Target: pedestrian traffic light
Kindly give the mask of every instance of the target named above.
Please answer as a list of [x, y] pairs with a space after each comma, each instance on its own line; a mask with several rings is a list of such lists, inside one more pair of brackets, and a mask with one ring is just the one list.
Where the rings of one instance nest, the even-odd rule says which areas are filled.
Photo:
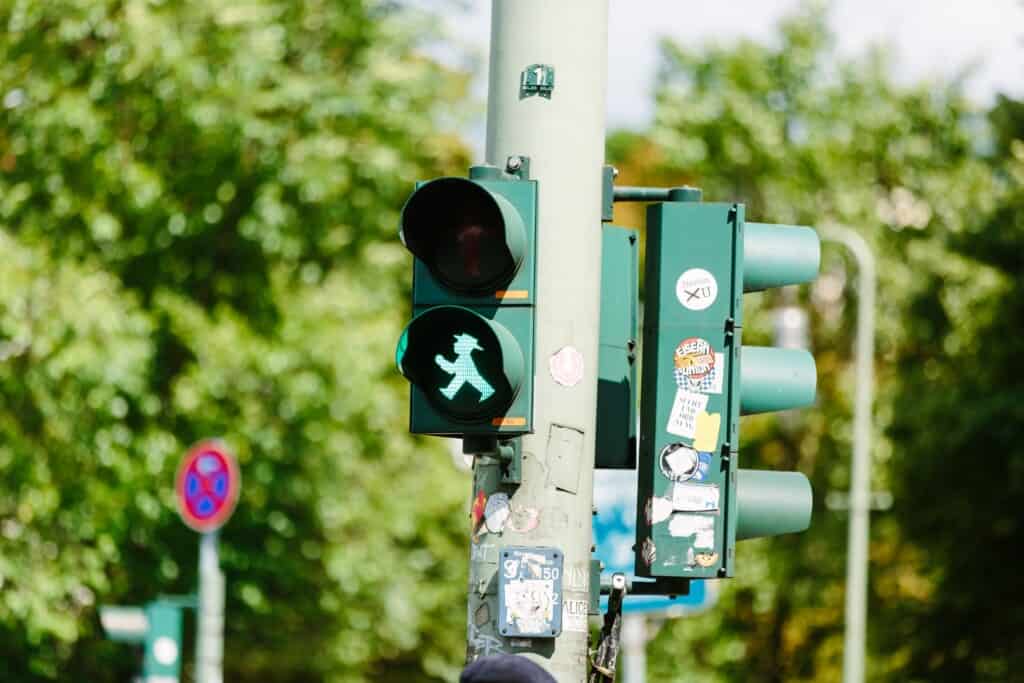
[[445, 177], [419, 183], [402, 210], [400, 236], [414, 256], [413, 289], [413, 317], [398, 341], [395, 363], [411, 384], [410, 432], [452, 436], [471, 435], [514, 436], [532, 431], [537, 182], [527, 179], [528, 164], [519, 161], [516, 174], [485, 166], [471, 168], [470, 178]]
[[733, 576], [735, 540], [804, 530], [809, 523], [812, 499], [809, 482], [802, 473], [738, 470], [739, 418], [741, 414], [783, 410], [813, 403], [817, 375], [812, 355], [802, 350], [742, 346], [742, 293], [814, 280], [821, 250], [817, 234], [810, 228], [745, 222], [743, 204], [701, 203], [698, 189], [673, 190], [669, 201], [649, 206], [647, 221], [646, 296], [641, 394], [641, 439], [639, 459], [636, 564], [638, 576], [710, 578]]
[[100, 608], [101, 623], [108, 637], [115, 641], [144, 644], [142, 682], [147, 683], [178, 683], [181, 669], [182, 635], [182, 605], [181, 601], [159, 599], [142, 607], [109, 606]]

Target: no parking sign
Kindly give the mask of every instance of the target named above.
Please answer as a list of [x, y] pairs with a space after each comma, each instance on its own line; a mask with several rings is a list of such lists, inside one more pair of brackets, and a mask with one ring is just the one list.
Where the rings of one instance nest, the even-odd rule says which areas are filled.
[[240, 488], [240, 473], [235, 458], [221, 441], [207, 440], [196, 444], [187, 452], [179, 467], [176, 482], [176, 500], [179, 512], [184, 522], [197, 532], [206, 533], [219, 529], [230, 517], [236, 505]]

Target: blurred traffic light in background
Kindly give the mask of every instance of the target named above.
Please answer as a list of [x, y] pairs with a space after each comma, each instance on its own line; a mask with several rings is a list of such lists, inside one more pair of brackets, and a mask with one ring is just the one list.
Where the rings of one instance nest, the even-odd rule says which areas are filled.
[[128, 606], [106, 606], [100, 608], [100, 620], [107, 637], [114, 641], [139, 644], [143, 645], [143, 660], [141, 681], [145, 683], [178, 683], [181, 669], [182, 649], [182, 608], [196, 606], [193, 598], [168, 597], [155, 600], [142, 607]]

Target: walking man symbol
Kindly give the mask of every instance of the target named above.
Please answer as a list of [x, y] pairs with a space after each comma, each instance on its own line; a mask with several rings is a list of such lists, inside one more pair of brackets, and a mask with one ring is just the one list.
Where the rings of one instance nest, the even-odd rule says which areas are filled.
[[450, 361], [440, 354], [435, 355], [435, 363], [445, 372], [453, 375], [449, 384], [439, 390], [447, 399], [452, 400], [467, 382], [480, 393], [479, 402], [483, 402], [494, 393], [494, 389], [480, 374], [471, 356], [472, 351], [483, 351], [475, 337], [465, 334], [455, 334], [453, 350], [457, 357], [454, 361]]

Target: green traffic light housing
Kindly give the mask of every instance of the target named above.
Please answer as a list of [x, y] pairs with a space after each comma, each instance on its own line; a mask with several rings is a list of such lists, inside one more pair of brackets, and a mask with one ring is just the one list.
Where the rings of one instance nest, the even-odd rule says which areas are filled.
[[743, 293], [811, 281], [817, 276], [821, 244], [811, 228], [746, 222], [743, 204], [701, 203], [699, 192], [667, 192], [668, 200], [648, 208], [646, 275], [647, 300], [643, 339], [636, 559], [637, 575], [652, 577], [719, 578], [735, 575], [735, 540], [802, 531], [808, 527], [812, 506], [811, 484], [802, 473], [739, 469], [740, 415], [792, 409], [814, 403], [817, 374], [813, 357], [804, 350], [743, 346]]
[[141, 606], [103, 606], [99, 609], [101, 624], [108, 638], [121, 642], [142, 644], [144, 649], [142, 679], [146, 681], [179, 681], [182, 656], [182, 610], [186, 607], [195, 607], [195, 600], [193, 596], [178, 597], [166, 596]]
[[402, 210], [400, 236], [415, 258], [413, 274], [413, 318], [400, 337], [396, 353], [398, 369], [411, 383], [410, 432], [448, 436], [483, 435], [514, 436], [532, 431], [535, 261], [537, 182], [501, 173], [491, 167], [474, 167], [469, 178], [445, 177], [419, 183]]

